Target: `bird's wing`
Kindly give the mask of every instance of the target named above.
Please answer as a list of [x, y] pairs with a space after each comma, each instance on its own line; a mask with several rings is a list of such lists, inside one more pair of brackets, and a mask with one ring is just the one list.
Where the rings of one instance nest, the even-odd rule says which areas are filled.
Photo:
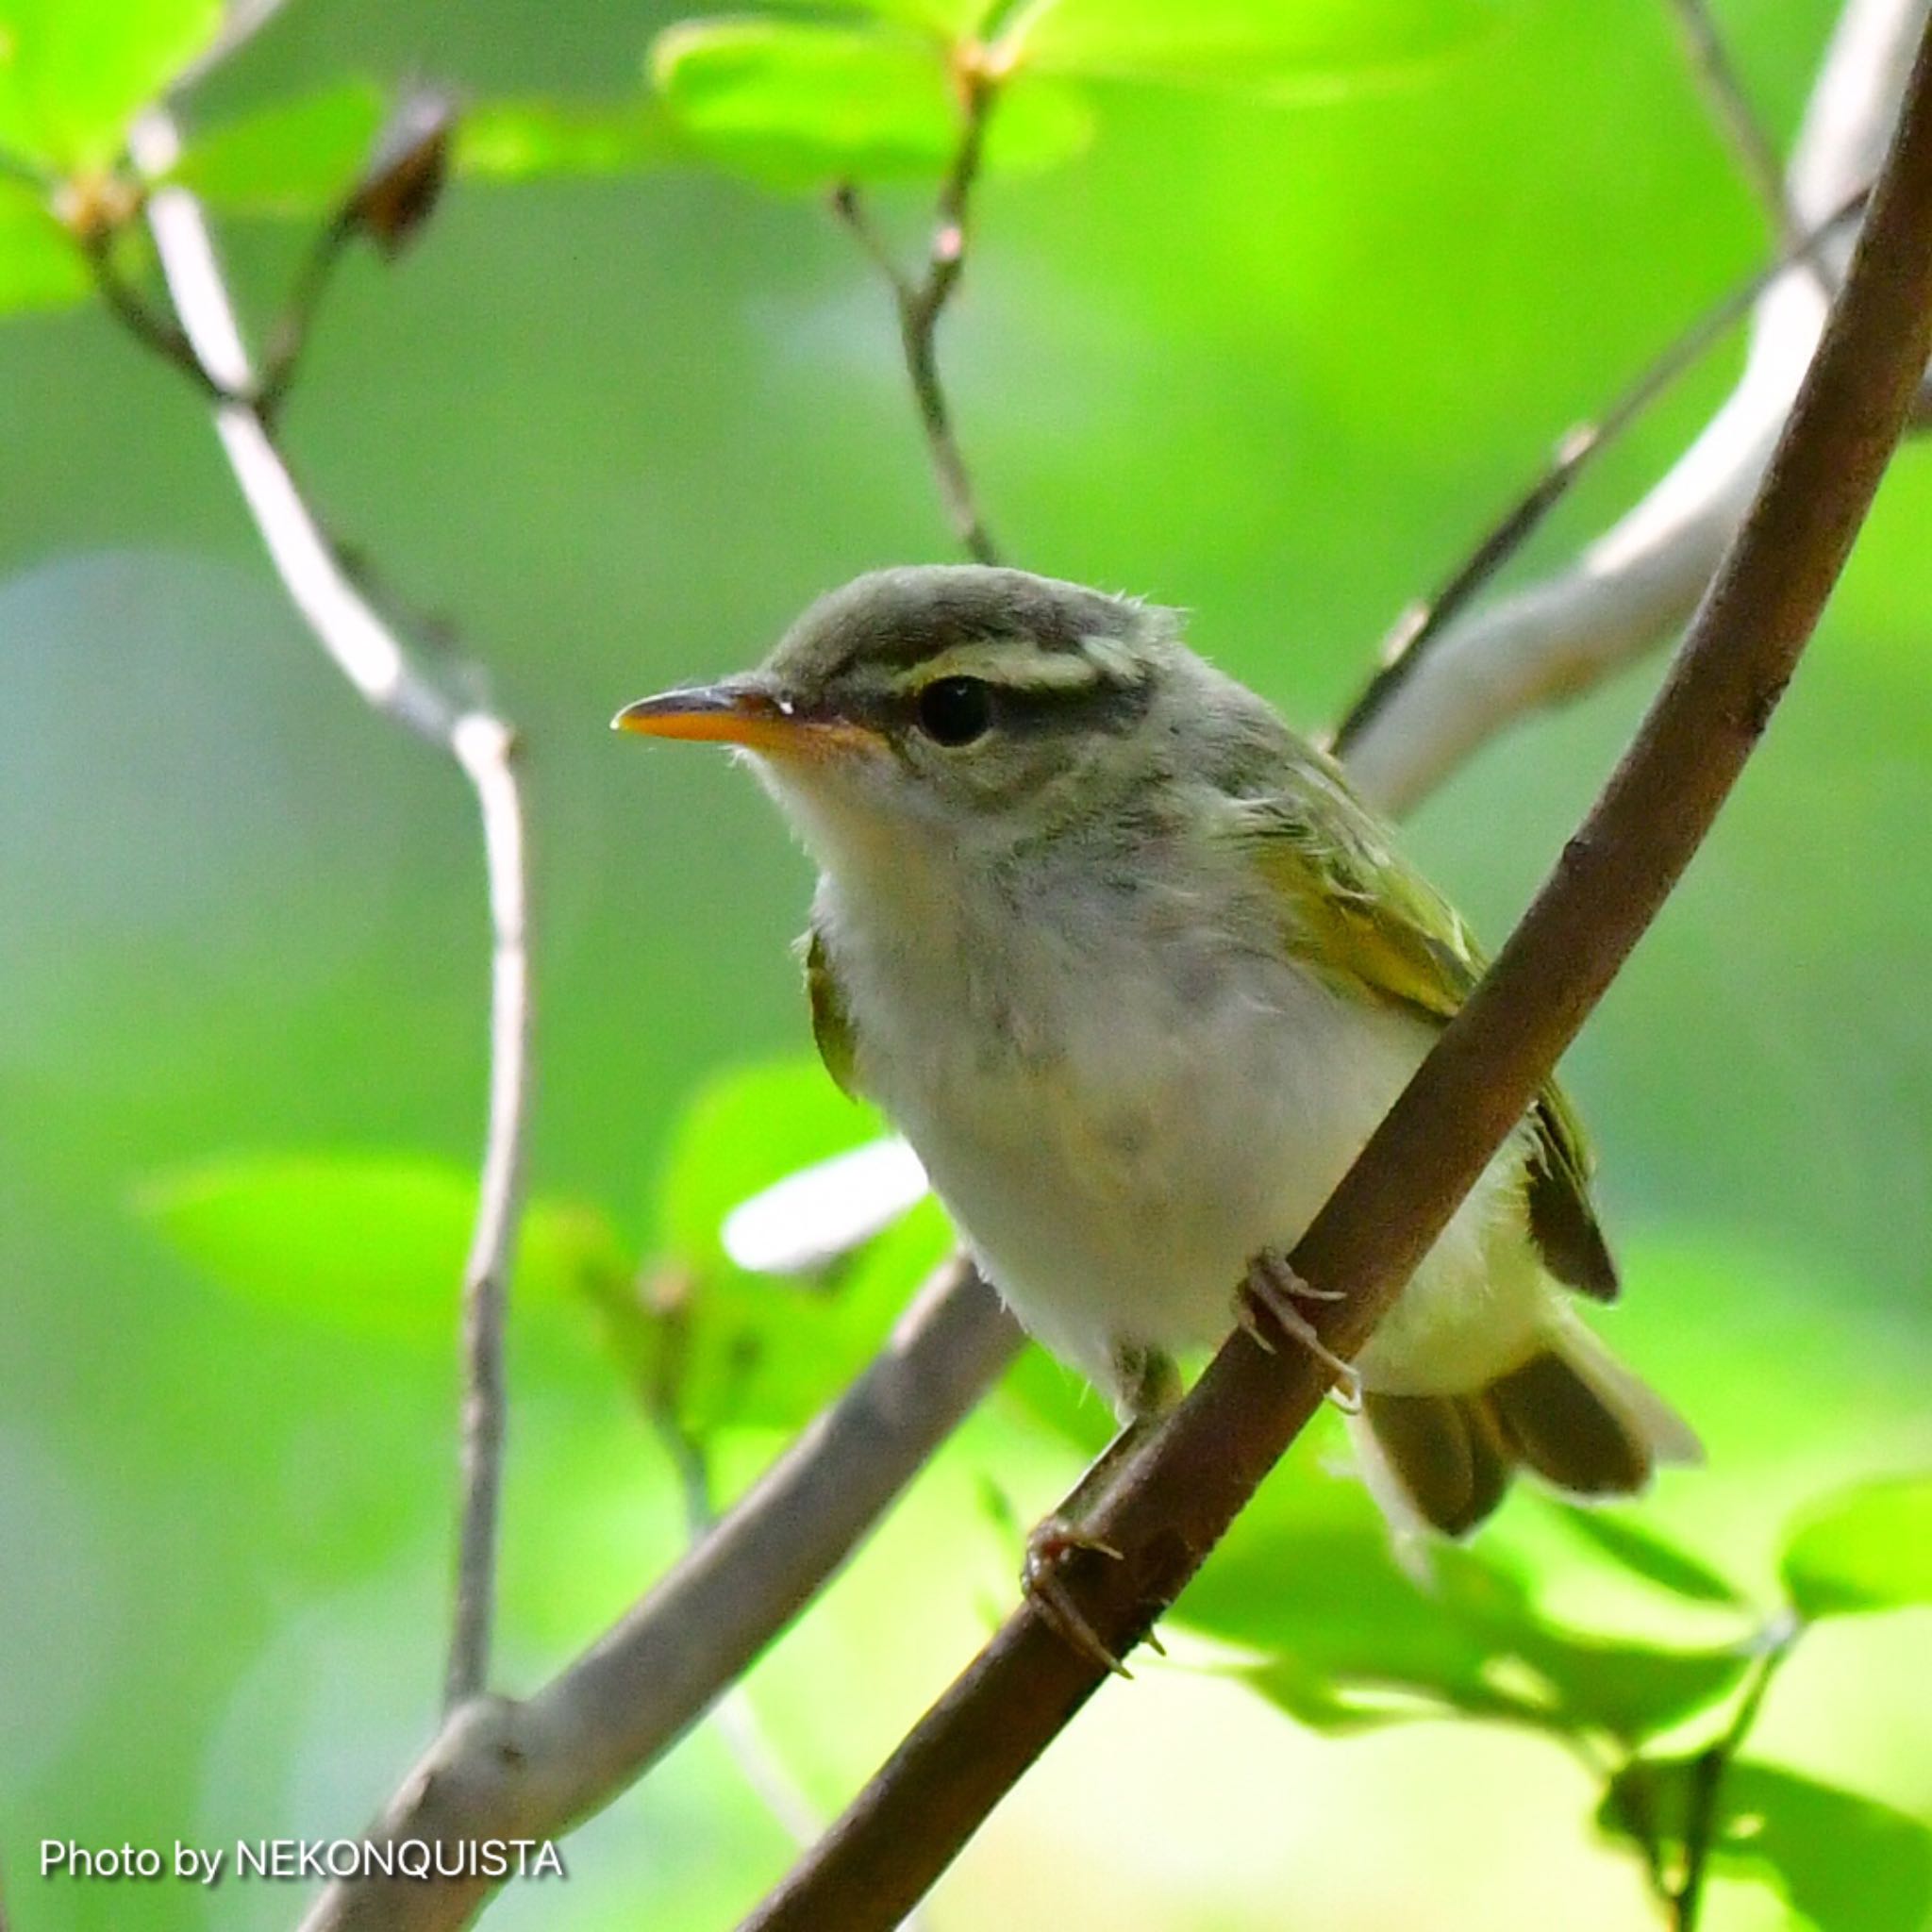
[[[1237, 803], [1236, 833], [1283, 908], [1283, 940], [1296, 958], [1351, 997], [1392, 1004], [1441, 1024], [1457, 1010], [1485, 970], [1486, 959], [1459, 915], [1395, 850], [1387, 830], [1348, 787], [1339, 769], [1318, 753], [1299, 751], [1291, 786]], [[1616, 1270], [1595, 1218], [1589, 1190], [1591, 1159], [1579, 1121], [1554, 1081], [1543, 1088], [1529, 1116], [1533, 1135], [1527, 1204], [1531, 1232], [1554, 1275], [1586, 1294], [1608, 1302], [1618, 1293]]]
[[814, 1040], [823, 1063], [835, 1083], [851, 1099], [862, 1098], [856, 1073], [856, 1038], [848, 1004], [835, 975], [822, 934], [814, 924], [804, 941], [804, 970]]

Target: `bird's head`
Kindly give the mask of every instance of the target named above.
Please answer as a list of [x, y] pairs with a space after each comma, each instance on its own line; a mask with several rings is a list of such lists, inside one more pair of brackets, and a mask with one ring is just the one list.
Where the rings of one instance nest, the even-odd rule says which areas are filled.
[[886, 850], [921, 832], [936, 833], [964, 851], [997, 852], [1130, 808], [1173, 777], [1186, 719], [1199, 714], [1199, 681], [1213, 675], [1179, 643], [1174, 613], [1135, 601], [1008, 568], [921, 565], [865, 575], [809, 608], [758, 670], [630, 704], [613, 722], [621, 731], [725, 742], [752, 755], [767, 783], [828, 865], [856, 841]]

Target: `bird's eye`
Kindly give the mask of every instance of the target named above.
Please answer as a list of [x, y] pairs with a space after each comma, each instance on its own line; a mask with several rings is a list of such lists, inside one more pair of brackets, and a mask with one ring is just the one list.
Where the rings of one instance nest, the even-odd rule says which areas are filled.
[[942, 747], [961, 747], [982, 737], [994, 722], [991, 688], [983, 680], [967, 676], [951, 676], [929, 682], [919, 693], [917, 710], [919, 724], [928, 737]]

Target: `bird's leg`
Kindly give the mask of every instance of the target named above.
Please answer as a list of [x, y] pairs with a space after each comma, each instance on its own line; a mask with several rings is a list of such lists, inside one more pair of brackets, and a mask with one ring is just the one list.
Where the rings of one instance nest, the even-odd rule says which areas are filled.
[[1255, 1257], [1235, 1301], [1236, 1320], [1259, 1347], [1272, 1354], [1274, 1343], [1257, 1316], [1261, 1308], [1292, 1339], [1304, 1344], [1333, 1374], [1331, 1392], [1338, 1405], [1352, 1414], [1360, 1408], [1361, 1376], [1354, 1365], [1328, 1348], [1299, 1306], [1302, 1301], [1326, 1302], [1343, 1298], [1341, 1291], [1317, 1289], [1302, 1279], [1280, 1252], [1267, 1249]]
[[[1064, 1640], [1121, 1677], [1131, 1674], [1097, 1635], [1074, 1603], [1059, 1570], [1074, 1552], [1091, 1550], [1117, 1562], [1122, 1552], [1082, 1526], [1180, 1394], [1179, 1374], [1172, 1359], [1158, 1350], [1123, 1346], [1115, 1352], [1116, 1381], [1125, 1424], [1055, 1513], [1041, 1521], [1028, 1537], [1022, 1574], [1023, 1591]], [[1149, 1641], [1158, 1652], [1158, 1641], [1150, 1635]]]

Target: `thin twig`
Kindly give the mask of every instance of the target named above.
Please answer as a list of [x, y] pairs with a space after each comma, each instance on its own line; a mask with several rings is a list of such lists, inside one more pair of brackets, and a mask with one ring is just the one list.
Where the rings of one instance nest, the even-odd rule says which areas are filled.
[[1690, 325], [1595, 418], [1566, 431], [1541, 474], [1503, 514], [1431, 597], [1410, 606], [1390, 629], [1378, 652], [1379, 667], [1346, 711], [1329, 744], [1338, 757], [1345, 754], [1423, 663], [1433, 643], [1530, 537], [1574, 486], [1590, 462], [1627, 428], [1737, 323], [1742, 320], [1773, 283], [1796, 265], [1816, 259], [1830, 238], [1865, 207], [1870, 189], [1861, 188], [1776, 260], [1740, 283]]
[[972, 194], [980, 172], [987, 128], [999, 93], [996, 80], [981, 60], [967, 60], [958, 70], [962, 120], [959, 143], [940, 190], [924, 274], [915, 281], [905, 274], [869, 219], [856, 185], [845, 183], [834, 192], [830, 206], [883, 275], [893, 296], [908, 375], [944, 511], [961, 545], [975, 561], [992, 565], [1000, 560], [957, 438], [938, 360], [937, 325], [962, 278], [966, 259]]
[[1763, 208], [1780, 244], [1788, 250], [1796, 248], [1804, 230], [1787, 193], [1782, 166], [1774, 145], [1754, 110], [1706, 0], [1668, 0], [1668, 7], [1677, 25], [1698, 85], [1753, 193]]
[[[1600, 798], [1481, 985], [1449, 1025], [1292, 1254], [1294, 1274], [1341, 1297], [1317, 1304], [1313, 1322], [1326, 1349], [1349, 1357], [1358, 1350], [1527, 1107], [1683, 874], [1764, 731], [1839, 575], [1904, 426], [1932, 343], [1932, 29], [1923, 36], [1893, 145], [1877, 180], [1863, 236], [1766, 479], [1657, 700]], [[924, 1718], [830, 1833], [746, 1924], [747, 1932], [889, 1932], [1108, 1674], [1104, 1662], [1065, 1640], [1028, 1601]], [[1124, 1657], [1172, 1603], [1323, 1398], [1333, 1372], [1308, 1348], [1272, 1353], [1237, 1332], [1083, 1526], [1116, 1554], [1071, 1560], [1062, 1575], [1077, 1614], [1107, 1652]]]
[[[1816, 277], [1791, 272], [1773, 282], [1758, 306], [1744, 370], [1732, 392], [1675, 464], [1641, 502], [1564, 568], [1450, 622], [1350, 746], [1350, 772], [1358, 791], [1398, 817], [1486, 743], [1529, 713], [1591, 688], [1673, 634], [1693, 611], [1751, 499], [1817, 341], [1825, 304]], [[1907, 67], [1927, 12], [1927, 0], [1847, 0], [1811, 93], [1790, 174], [1790, 197], [1804, 222], [1820, 222], [1873, 176]], [[1835, 232], [1826, 255], [1835, 275], [1849, 233]]]
[[112, 237], [105, 234], [83, 241], [80, 248], [96, 291], [106, 307], [128, 333], [193, 383], [209, 402], [219, 405], [233, 399], [207, 370], [183, 329], [173, 319], [158, 313], [121, 274], [112, 258]]
[[357, 229], [354, 220], [344, 211], [340, 211], [319, 230], [304, 258], [283, 310], [277, 318], [262, 359], [263, 371], [257, 393], [262, 416], [275, 424], [297, 377], [315, 321], [334, 275]]
[[1790, 1654], [1804, 1626], [1793, 1617], [1773, 1630], [1758, 1653], [1753, 1675], [1725, 1731], [1695, 1762], [1684, 1829], [1685, 1864], [1682, 1878], [1668, 1898], [1675, 1932], [1693, 1932], [1699, 1920], [1709, 1858], [1723, 1824], [1721, 1799], [1725, 1776], [1747, 1741], [1775, 1675]]
[[508, 1282], [521, 1208], [525, 1131], [529, 1101], [531, 994], [527, 943], [527, 858], [513, 732], [492, 714], [473, 710], [458, 719], [449, 746], [475, 789], [481, 818], [492, 935], [489, 1111], [476, 1218], [464, 1272], [462, 1341], [466, 1370], [461, 1456], [463, 1497], [458, 1538], [458, 1591], [445, 1686], [445, 1705], [453, 1707], [486, 1689], [491, 1657], [502, 1473], [508, 1404], [503, 1357]]
[[[717, 1526], [710, 1459], [704, 1441], [684, 1418], [682, 1397], [691, 1340], [690, 1283], [680, 1271], [660, 1272], [628, 1297], [628, 1312], [655, 1332], [625, 1347], [645, 1416], [660, 1443], [678, 1484], [689, 1545], [698, 1547]], [[733, 1683], [723, 1693], [710, 1718], [750, 1790], [796, 1845], [803, 1847], [813, 1840], [824, 1823], [778, 1757], [741, 1683]]]
[[[723, 1690], [709, 1718], [747, 1787], [797, 1848], [803, 1849], [816, 1839], [825, 1821], [787, 1769], [766, 1732], [742, 1682], [734, 1682]], [[683, 1501], [688, 1541], [694, 1549], [716, 1528], [717, 1517], [712, 1506], [709, 1458], [700, 1439], [672, 1411], [654, 1411], [652, 1420], [677, 1478]]]
[[[464, 1371], [458, 1580], [445, 1691], [452, 1707], [480, 1693], [488, 1675], [506, 1407], [502, 1356], [506, 1293], [519, 1221], [530, 1072], [525, 833], [513, 731], [489, 709], [458, 703], [423, 675], [401, 641], [341, 569], [336, 542], [325, 533], [299, 489], [255, 394], [255, 374], [200, 206], [184, 188], [162, 185], [148, 197], [147, 219], [175, 309], [207, 389], [216, 396], [215, 425], [241, 490], [285, 588], [324, 649], [368, 704], [449, 755], [473, 787], [480, 818], [492, 939], [489, 1107], [476, 1213], [463, 1277], [462, 1326]], [[179, 148], [172, 120], [155, 112], [137, 125], [130, 146], [150, 179], [166, 175]]]
[[1643, 1860], [1645, 1880], [1655, 1900], [1667, 1910], [1674, 1907], [1674, 1889], [1666, 1865], [1664, 1842], [1651, 1790], [1639, 1780], [1620, 1779], [1601, 1767], [1591, 1766], [1592, 1774], [1607, 1786], [1607, 1799], [1619, 1824], [1638, 1844]]

